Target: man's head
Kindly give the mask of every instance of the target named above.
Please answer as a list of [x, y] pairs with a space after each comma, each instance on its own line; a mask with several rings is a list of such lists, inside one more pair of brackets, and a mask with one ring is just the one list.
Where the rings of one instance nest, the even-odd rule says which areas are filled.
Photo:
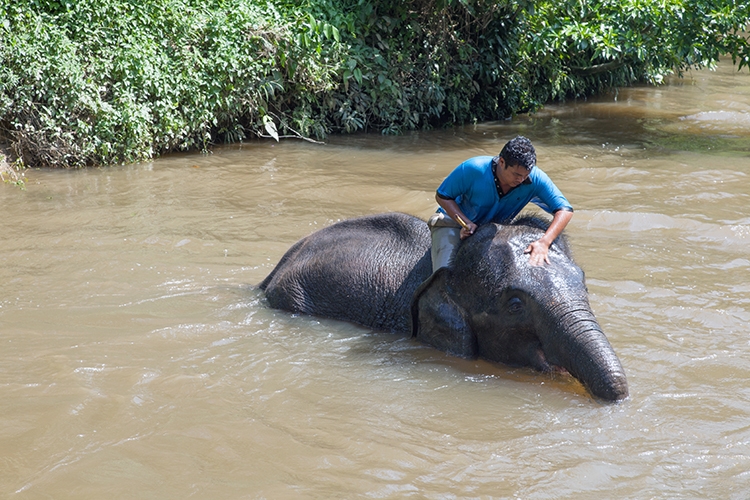
[[504, 160], [505, 168], [518, 166], [523, 167], [529, 172], [536, 163], [536, 155], [535, 150], [530, 140], [522, 136], [517, 136], [507, 142], [498, 156]]

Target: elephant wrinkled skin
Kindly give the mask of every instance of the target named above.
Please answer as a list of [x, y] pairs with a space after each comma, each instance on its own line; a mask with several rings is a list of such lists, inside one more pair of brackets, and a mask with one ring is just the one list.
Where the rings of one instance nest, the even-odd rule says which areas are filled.
[[508, 224], [486, 224], [459, 246], [452, 266], [431, 273], [429, 229], [424, 221], [406, 214], [388, 213], [346, 220], [318, 231], [302, 239], [290, 248], [275, 268], [259, 286], [264, 291], [271, 307], [354, 322], [377, 330], [411, 334], [423, 342], [443, 351], [466, 358], [480, 357], [492, 361], [521, 366], [530, 366], [542, 372], [563, 368], [581, 382], [594, 397], [615, 402], [628, 396], [627, 380], [621, 365], [590, 308], [583, 272], [572, 260], [567, 242], [560, 236], [549, 249], [550, 265], [530, 266], [525, 248], [542, 235], [547, 224], [538, 219], [523, 218]]

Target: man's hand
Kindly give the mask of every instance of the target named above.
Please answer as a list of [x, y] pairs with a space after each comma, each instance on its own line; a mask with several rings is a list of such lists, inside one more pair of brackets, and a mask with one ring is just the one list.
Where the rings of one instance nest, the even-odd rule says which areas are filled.
[[470, 221], [466, 222], [466, 227], [463, 227], [460, 231], [460, 239], [463, 240], [474, 234], [478, 226]]
[[478, 227], [476, 224], [475, 224], [462, 213], [459, 206], [455, 201], [442, 198], [436, 194], [436, 200], [450, 218], [457, 222], [462, 227], [460, 231], [460, 239], [463, 240], [474, 234]]
[[535, 266], [542, 266], [544, 263], [551, 264], [548, 255], [549, 246], [541, 240], [538, 240], [531, 243], [524, 251], [525, 254], [530, 254], [529, 261], [530, 265]]
[[544, 263], [551, 264], [548, 255], [549, 248], [553, 241], [561, 234], [573, 215], [572, 211], [562, 210], [558, 210], [554, 215], [551, 223], [542, 238], [530, 244], [523, 253], [530, 253], [529, 263], [533, 266], [542, 266]]

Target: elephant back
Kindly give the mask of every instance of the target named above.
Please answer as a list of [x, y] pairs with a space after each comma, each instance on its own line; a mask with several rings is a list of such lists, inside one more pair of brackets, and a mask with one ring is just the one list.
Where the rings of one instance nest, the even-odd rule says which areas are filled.
[[387, 213], [346, 220], [320, 230], [300, 240], [284, 255], [278, 265], [259, 286], [265, 292], [270, 305], [275, 308], [354, 322], [378, 330], [406, 333], [410, 331], [409, 308], [410, 298], [417, 286], [429, 276], [431, 269], [429, 250], [430, 246], [429, 230], [425, 222], [413, 216], [400, 213]]

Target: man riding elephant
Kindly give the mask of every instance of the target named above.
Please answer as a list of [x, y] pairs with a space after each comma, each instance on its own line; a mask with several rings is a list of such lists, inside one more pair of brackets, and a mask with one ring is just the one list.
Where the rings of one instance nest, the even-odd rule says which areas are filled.
[[[268, 276], [259, 284], [271, 307], [354, 322], [373, 329], [409, 335], [432, 347], [465, 358], [480, 358], [516, 366], [529, 366], [544, 373], [569, 372], [597, 398], [616, 402], [629, 396], [625, 372], [590, 308], [583, 270], [575, 263], [562, 231], [572, 216], [572, 206], [536, 164], [535, 150], [528, 139], [518, 136], [507, 144], [498, 157], [475, 157], [459, 165], [438, 188], [437, 198], [441, 208], [429, 221], [430, 230], [421, 218], [399, 213], [378, 214], [342, 221], [302, 238], [288, 250]], [[555, 215], [551, 223], [533, 218], [512, 219], [530, 200]]]
[[480, 156], [468, 159], [453, 170], [437, 189], [436, 199], [440, 208], [428, 221], [432, 237], [432, 257], [433, 271], [451, 264], [459, 242], [473, 235], [479, 226], [489, 222], [504, 223], [513, 219], [529, 202], [533, 202], [546, 211], [553, 214], [553, 219], [543, 236], [529, 245], [524, 252], [530, 254], [530, 264], [535, 265], [549, 264], [548, 253], [550, 245], [561, 234], [574, 214], [572, 206], [547, 175], [536, 164], [536, 152], [530, 140], [518, 135], [506, 143], [499, 155], [494, 157]]

